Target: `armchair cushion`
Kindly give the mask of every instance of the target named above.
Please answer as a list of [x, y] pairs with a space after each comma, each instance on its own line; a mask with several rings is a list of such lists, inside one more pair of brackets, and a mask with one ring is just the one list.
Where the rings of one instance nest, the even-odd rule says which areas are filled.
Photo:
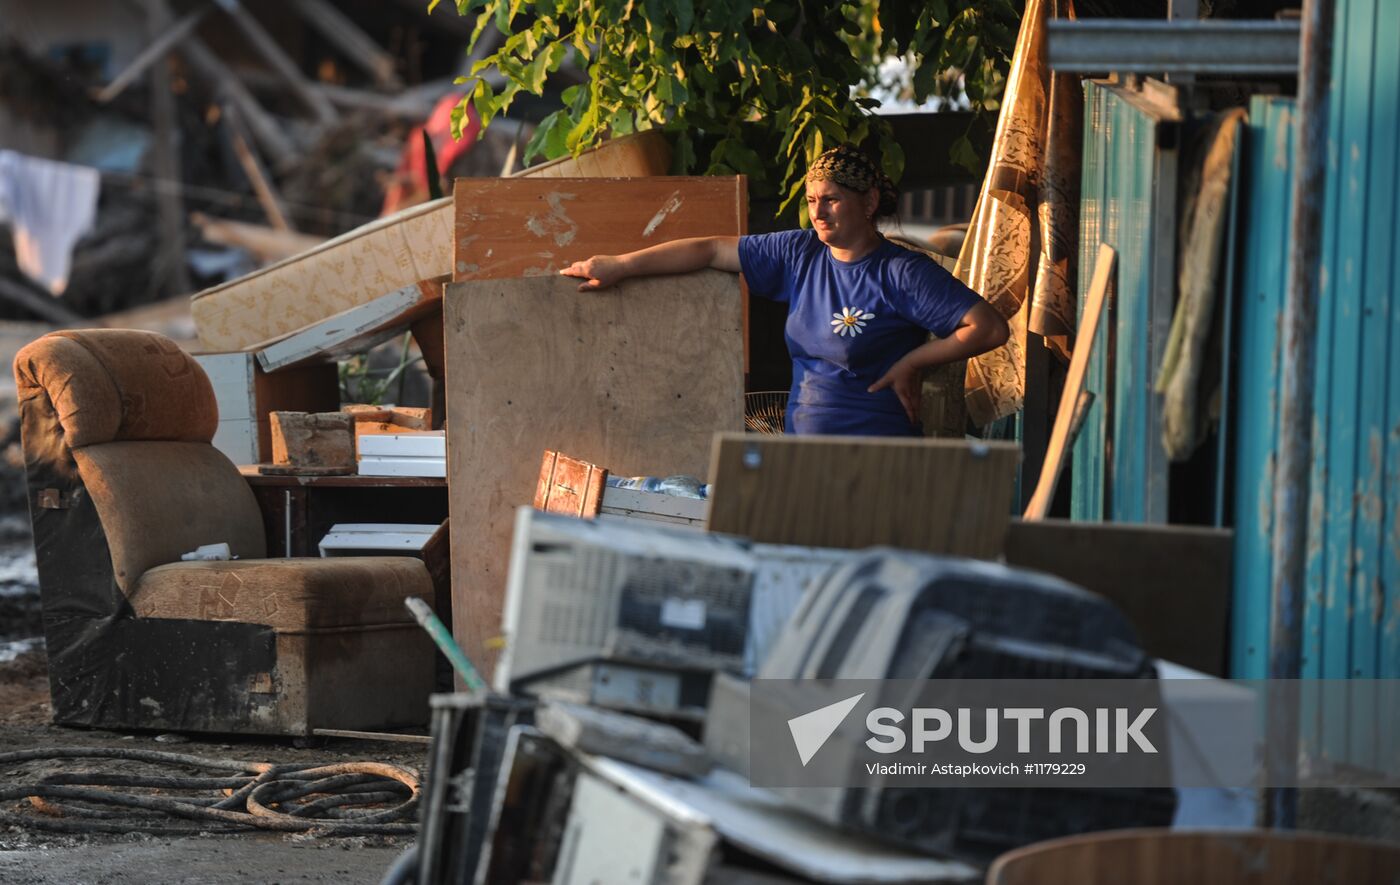
[[19, 401], [46, 394], [51, 401], [67, 445], [74, 448], [117, 440], [176, 440], [209, 442], [217, 428], [217, 408], [211, 384], [202, 368], [170, 339], [154, 333], [132, 330], [95, 329], [56, 331], [30, 343], [17, 354], [14, 364]]
[[247, 622], [270, 626], [279, 632], [298, 633], [314, 629], [399, 624], [413, 621], [403, 601], [411, 595], [431, 600], [434, 587], [422, 561], [408, 556], [274, 559], [174, 563], [153, 568], [141, 576], [129, 598], [138, 617]]
[[150, 567], [179, 562], [181, 555], [205, 544], [228, 543], [233, 554], [243, 559], [260, 559], [266, 555], [266, 541], [261, 513], [248, 483], [226, 456], [204, 442], [133, 442], [127, 441], [88, 446], [71, 450], [106, 534], [116, 583], [128, 597], [135, 581]]

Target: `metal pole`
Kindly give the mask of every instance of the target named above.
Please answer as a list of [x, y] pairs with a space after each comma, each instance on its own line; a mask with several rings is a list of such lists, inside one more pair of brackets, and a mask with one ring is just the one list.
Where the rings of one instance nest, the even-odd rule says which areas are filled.
[[[1279, 459], [1274, 476], [1270, 654], [1270, 680], [1298, 680], [1300, 673], [1306, 551], [1319, 270], [1321, 259], [1321, 215], [1325, 188], [1327, 131], [1335, 0], [1304, 0], [1301, 35], [1298, 116], [1290, 225], [1288, 280], [1284, 306]], [[1271, 782], [1293, 781], [1297, 770], [1299, 727], [1297, 704], [1280, 702], [1280, 694], [1270, 692], [1267, 757]], [[1282, 830], [1296, 827], [1297, 788], [1274, 787], [1270, 792], [1269, 824]]]

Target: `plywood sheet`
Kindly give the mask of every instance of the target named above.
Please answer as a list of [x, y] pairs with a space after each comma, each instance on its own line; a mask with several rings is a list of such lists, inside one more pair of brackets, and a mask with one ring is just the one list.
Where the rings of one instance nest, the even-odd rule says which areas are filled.
[[746, 536], [760, 542], [843, 548], [887, 546], [984, 558], [999, 556], [1010, 514], [1019, 449], [1015, 444], [942, 439], [772, 436], [732, 434], [716, 439], [711, 471], [713, 486], [707, 530]]
[[1151, 654], [1212, 675], [1225, 676], [1232, 561], [1233, 531], [1203, 527], [1079, 522], [1053, 519], [1010, 523], [1005, 550], [1007, 563], [1050, 573], [1104, 596], [1119, 607], [1134, 626], [1145, 649]]
[[489, 680], [496, 653], [489, 641], [499, 635], [514, 508], [531, 503], [536, 493], [541, 456], [546, 450], [563, 451], [626, 475], [686, 473], [705, 477], [712, 433], [741, 429], [743, 380], [739, 278], [716, 270], [680, 276], [635, 279], [601, 293], [579, 293], [572, 278], [551, 277], [452, 283], [443, 300], [446, 329], [454, 634]]
[[745, 229], [747, 210], [743, 177], [711, 177], [629, 178], [461, 179], [455, 189], [454, 281], [551, 275], [575, 261], [598, 254], [617, 254], [680, 238], [702, 236], [739, 236]]

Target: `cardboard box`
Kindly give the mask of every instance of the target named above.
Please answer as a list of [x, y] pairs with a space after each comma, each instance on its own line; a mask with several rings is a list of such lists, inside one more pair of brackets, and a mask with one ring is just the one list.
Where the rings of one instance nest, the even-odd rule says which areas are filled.
[[311, 472], [330, 472], [353, 473], [356, 464], [353, 431], [353, 421], [350, 415], [341, 412], [313, 413], [278, 411], [271, 415], [273, 465]]

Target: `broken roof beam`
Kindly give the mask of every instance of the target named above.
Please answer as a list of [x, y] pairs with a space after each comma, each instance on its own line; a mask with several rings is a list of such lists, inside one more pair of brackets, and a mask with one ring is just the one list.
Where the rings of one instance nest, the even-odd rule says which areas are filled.
[[190, 36], [180, 44], [180, 52], [208, 83], [209, 87], [217, 93], [221, 93], [237, 106], [245, 123], [259, 144], [278, 169], [284, 168], [297, 160], [297, 150], [292, 141], [226, 65], [197, 37]]
[[235, 106], [231, 103], [224, 103], [222, 107], [222, 118], [228, 128], [232, 148], [252, 188], [259, 203], [274, 229], [281, 230], [295, 230], [288, 219], [288, 214], [280, 194], [257, 153]]
[[348, 17], [327, 0], [292, 0], [292, 6], [308, 24], [342, 52], [346, 57], [372, 76], [379, 87], [396, 90], [404, 85], [397, 74], [394, 57], [379, 45]]
[[285, 53], [275, 40], [238, 0], [216, 0], [217, 4], [229, 15], [252, 46], [282, 79], [295, 95], [317, 118], [320, 123], [331, 123], [337, 119], [336, 111], [327, 99], [312, 89], [294, 61]]
[[210, 217], [196, 211], [190, 215], [191, 222], [200, 229], [204, 239], [208, 242], [244, 248], [262, 262], [277, 262], [309, 250], [325, 242], [324, 238], [291, 231], [284, 231], [264, 226]]
[[[205, 5], [190, 12], [155, 36], [144, 51], [94, 96], [98, 103], [108, 103], [119, 95], [152, 64], [166, 56], [175, 45], [190, 34], [208, 12], [209, 7]], [[151, 13], [149, 3], [143, 3], [149, 19]]]

